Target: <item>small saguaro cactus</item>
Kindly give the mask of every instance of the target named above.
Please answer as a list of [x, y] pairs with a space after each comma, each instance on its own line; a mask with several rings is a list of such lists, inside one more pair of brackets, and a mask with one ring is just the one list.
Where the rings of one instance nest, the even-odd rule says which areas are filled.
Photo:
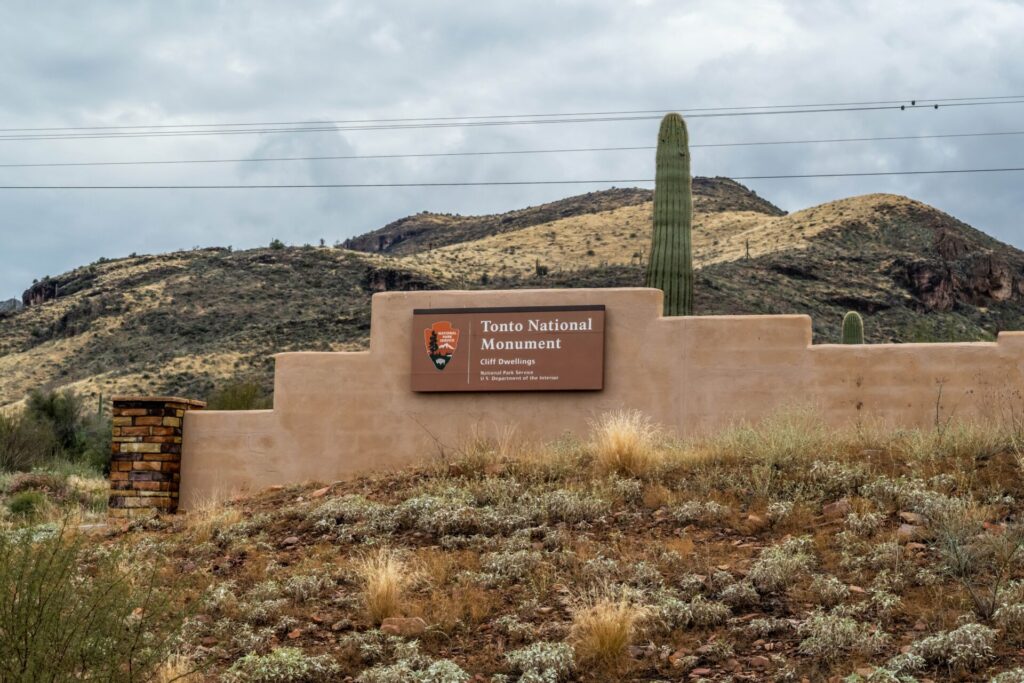
[[687, 127], [679, 113], [669, 113], [663, 119], [659, 130], [656, 163], [652, 241], [645, 285], [663, 290], [664, 296], [664, 316], [693, 315], [693, 272], [691, 235], [692, 225], [692, 182]]
[[864, 344], [864, 327], [863, 320], [859, 313], [851, 311], [846, 313], [843, 319], [842, 326], [841, 343], [846, 344]]

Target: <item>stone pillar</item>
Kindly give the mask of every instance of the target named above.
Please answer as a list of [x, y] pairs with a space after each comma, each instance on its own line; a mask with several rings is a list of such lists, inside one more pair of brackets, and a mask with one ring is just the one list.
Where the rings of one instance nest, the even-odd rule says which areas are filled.
[[113, 429], [110, 480], [111, 488], [108, 503], [109, 515], [119, 517], [150, 516], [157, 513], [176, 513], [178, 505], [183, 425], [185, 411], [205, 408], [205, 402], [183, 398], [163, 396], [114, 396], [113, 401]]

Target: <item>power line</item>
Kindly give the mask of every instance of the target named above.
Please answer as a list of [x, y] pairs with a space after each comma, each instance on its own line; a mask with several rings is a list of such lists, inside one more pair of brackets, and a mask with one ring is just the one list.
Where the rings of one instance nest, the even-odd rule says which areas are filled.
[[[0, 168], [71, 167], [197, 164], [275, 162], [339, 160], [355, 160], [512, 155], [653, 150], [657, 146], [618, 146], [614, 147], [570, 148], [449, 152], [394, 154], [343, 155], [289, 157], [267, 157], [215, 159], [109, 161], [85, 162], [1, 163]], [[920, 135], [809, 139], [799, 140], [753, 141], [695, 144], [690, 148], [715, 148], [861, 142], [1011, 136], [1024, 135], [1024, 131], [1003, 131], [997, 132], [957, 133]]]
[[1003, 168], [955, 169], [932, 170], [861, 172], [820, 173], [816, 174], [795, 174], [736, 176], [729, 176], [734, 180], [786, 179], [817, 178], [852, 177], [889, 176], [916, 175], [955, 174], [980, 173], [1017, 172], [1024, 171], [1024, 167], [1007, 167]]
[[[437, 187], [523, 186], [538, 185], [570, 185], [591, 184], [596, 185], [638, 183], [654, 183], [654, 178], [638, 179], [617, 179], [510, 181], [463, 181], [441, 182], [387, 183], [281, 184], [199, 185], [0, 185], [0, 190], [224, 190], [247, 189], [307, 189]], [[735, 180], [798, 179], [823, 178], [915, 175], [1018, 172], [1024, 171], [1024, 167], [1000, 168], [854, 172], [733, 176], [722, 176]]]
[[[77, 139], [114, 139], [155, 138], [224, 135], [245, 135], [283, 133], [346, 132], [381, 130], [443, 129], [452, 128], [580, 123], [593, 123], [652, 120], [661, 119], [660, 115], [619, 116], [584, 118], [563, 118], [473, 121], [345, 126], [336, 125], [307, 127], [201, 130], [144, 132], [1, 135], [0, 141], [23, 141]], [[686, 114], [687, 118], [706, 118], [846, 112], [925, 109], [974, 106], [990, 106], [1004, 104], [1024, 104], [1024, 99], [1008, 100], [953, 102], [945, 104], [916, 104], [840, 107], [813, 109], [782, 109], [767, 111], [735, 111], [711, 113]]]
[[530, 118], [656, 114], [672, 111], [689, 112], [713, 112], [811, 108], [880, 105], [919, 105], [928, 107], [938, 104], [970, 101], [1023, 99], [1024, 95], [990, 96], [928, 99], [924, 98], [907, 98], [892, 100], [790, 104], [784, 105], [750, 105], [695, 108], [673, 107], [639, 110], [547, 113], [475, 115], [459, 116], [329, 120], [302, 120], [267, 122], [244, 122], [188, 124], [154, 124], [17, 128], [0, 128], [0, 132], [41, 132], [91, 130], [163, 129], [184, 128], [336, 124], [388, 123]]

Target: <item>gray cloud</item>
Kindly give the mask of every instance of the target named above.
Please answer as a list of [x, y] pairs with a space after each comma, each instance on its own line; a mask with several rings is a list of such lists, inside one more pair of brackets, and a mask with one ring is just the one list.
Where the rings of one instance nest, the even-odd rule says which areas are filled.
[[[297, 120], [671, 108], [1024, 93], [1023, 5], [1010, 1], [930, 2], [626, 2], [607, 0], [497, 2], [332, 2], [219, 4], [201, 3], [68, 2], [0, 4], [0, 127]], [[256, 246], [276, 237], [290, 243], [340, 240], [415, 211], [492, 212], [538, 203], [591, 188], [542, 187], [100, 192], [0, 191], [0, 298], [17, 295], [35, 277], [60, 272], [98, 258], [210, 245]], [[657, 121], [619, 123], [122, 140], [0, 141], [0, 163], [24, 162], [330, 155], [652, 144]], [[0, 184], [125, 183], [160, 184], [408, 181], [652, 177], [652, 154], [643, 151], [554, 155], [137, 167], [0, 169]], [[1022, 165], [1023, 137], [802, 146], [697, 149], [694, 170], [701, 175], [742, 175]], [[854, 194], [881, 191], [902, 193], [928, 202], [1006, 241], [1022, 246], [1020, 175], [970, 175], [749, 182], [760, 194], [791, 210]], [[1024, 104], [915, 111], [690, 120], [693, 142], [916, 134], [1020, 129]]]

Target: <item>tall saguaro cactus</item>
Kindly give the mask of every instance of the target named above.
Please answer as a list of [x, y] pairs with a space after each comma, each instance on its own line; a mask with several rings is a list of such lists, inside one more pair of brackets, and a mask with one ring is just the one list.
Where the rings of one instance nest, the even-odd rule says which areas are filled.
[[841, 344], [864, 344], [864, 329], [863, 320], [859, 313], [850, 310], [843, 318], [841, 340]]
[[659, 129], [656, 162], [652, 243], [646, 278], [646, 286], [661, 289], [664, 293], [664, 305], [663, 312], [665, 316], [693, 315], [693, 274], [691, 233], [692, 225], [692, 183], [687, 127], [679, 113], [669, 113], [663, 119]]

